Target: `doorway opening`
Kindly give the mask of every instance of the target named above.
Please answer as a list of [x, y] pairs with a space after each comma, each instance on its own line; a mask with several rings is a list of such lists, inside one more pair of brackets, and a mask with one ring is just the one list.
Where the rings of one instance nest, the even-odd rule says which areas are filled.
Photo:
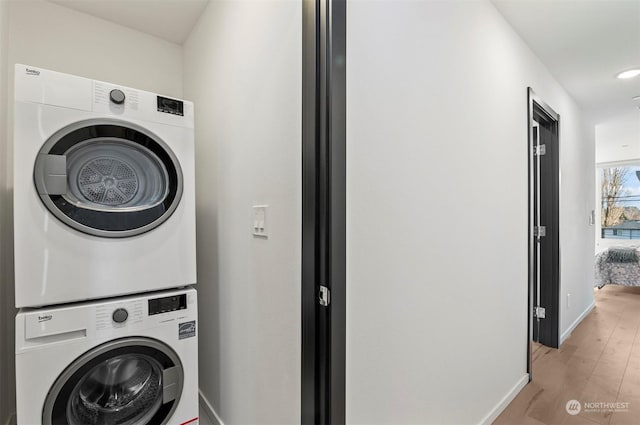
[[559, 313], [560, 273], [559, 220], [559, 201], [560, 181], [559, 158], [559, 115], [535, 94], [532, 89], [528, 87], [528, 113], [529, 191], [529, 305], [528, 320], [529, 324], [528, 341], [528, 373], [531, 378], [532, 367], [532, 342], [555, 348], [559, 348]]

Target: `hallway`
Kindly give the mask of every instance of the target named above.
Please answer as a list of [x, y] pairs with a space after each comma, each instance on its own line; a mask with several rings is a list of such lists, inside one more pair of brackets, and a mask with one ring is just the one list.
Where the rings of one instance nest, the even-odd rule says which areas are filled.
[[[600, 424], [605, 425], [640, 424], [640, 287], [629, 287], [609, 285], [595, 292], [596, 308], [584, 320], [558, 350], [542, 346], [534, 347], [533, 360], [533, 379], [496, 420], [493, 424]], [[581, 404], [581, 411], [576, 415], [568, 415], [566, 407], [568, 400], [578, 400]], [[618, 403], [613, 406], [603, 406], [602, 403]]]

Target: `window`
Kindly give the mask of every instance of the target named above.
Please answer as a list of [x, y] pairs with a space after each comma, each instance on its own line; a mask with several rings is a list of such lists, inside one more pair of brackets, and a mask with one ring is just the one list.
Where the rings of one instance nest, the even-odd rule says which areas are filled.
[[625, 165], [600, 169], [601, 221], [601, 237], [608, 239], [640, 239], [640, 165]]

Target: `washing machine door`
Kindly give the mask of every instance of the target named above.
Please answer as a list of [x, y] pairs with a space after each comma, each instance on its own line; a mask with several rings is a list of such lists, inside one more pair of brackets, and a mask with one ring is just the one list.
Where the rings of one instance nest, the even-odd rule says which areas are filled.
[[173, 350], [164, 344], [154, 339], [137, 337], [112, 341], [87, 352], [72, 363], [55, 382], [46, 399], [43, 412], [43, 425], [87, 425], [110, 424], [124, 425], [167, 424], [177, 406], [182, 392], [184, 374], [180, 360]]
[[44, 204], [54, 216], [70, 227], [91, 235], [103, 237], [129, 237], [148, 231], [160, 225], [174, 212], [181, 198], [183, 186], [182, 174], [179, 162], [169, 147], [158, 137], [149, 131], [134, 124], [116, 120], [101, 119], [75, 123], [58, 131], [45, 142], [37, 157], [34, 169], [34, 180], [37, 191]]

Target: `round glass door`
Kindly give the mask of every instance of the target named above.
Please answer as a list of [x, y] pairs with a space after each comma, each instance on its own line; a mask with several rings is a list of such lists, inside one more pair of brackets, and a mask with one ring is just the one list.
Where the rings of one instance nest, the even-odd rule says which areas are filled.
[[158, 341], [146, 338], [130, 338], [105, 344], [86, 353], [70, 365], [56, 381], [45, 404], [43, 419], [43, 424], [88, 425], [109, 424], [128, 425], [165, 424], [175, 409], [181, 393], [183, 376], [181, 364], [174, 351]]
[[46, 141], [37, 157], [34, 170], [34, 180], [39, 195], [50, 212], [64, 223], [82, 232], [101, 237], [124, 237], [136, 235], [150, 230], [162, 224], [173, 212], [179, 203], [182, 192], [182, 174], [179, 163], [169, 147], [157, 137], [141, 127], [115, 120], [93, 120], [76, 123], [60, 130]]

